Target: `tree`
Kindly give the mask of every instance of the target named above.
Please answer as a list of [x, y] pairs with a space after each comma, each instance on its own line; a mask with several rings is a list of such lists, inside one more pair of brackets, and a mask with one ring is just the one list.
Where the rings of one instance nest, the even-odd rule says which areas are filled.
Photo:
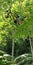
[[[24, 0], [22, 1], [23, 0], [19, 1], [20, 0], [12, 1], [12, 0], [10, 1], [10, 0], [6, 0], [6, 1], [2, 0], [2, 2], [0, 1], [1, 4], [0, 4], [0, 11], [1, 13], [0, 13], [0, 43], [2, 43], [3, 44], [6, 45], [6, 41], [8, 41], [7, 38], [10, 38], [10, 39], [12, 38], [12, 39], [14, 39], [14, 40], [18, 38], [24, 38], [28, 36], [28, 32], [31, 31], [31, 38], [33, 36], [33, 6], [32, 5], [33, 5], [33, 0], [30, 0], [28, 1], [28, 0]], [[14, 30], [14, 34], [12, 34]], [[5, 3], [6, 3], [6, 6]], [[12, 1], [12, 2], [11, 1]]]

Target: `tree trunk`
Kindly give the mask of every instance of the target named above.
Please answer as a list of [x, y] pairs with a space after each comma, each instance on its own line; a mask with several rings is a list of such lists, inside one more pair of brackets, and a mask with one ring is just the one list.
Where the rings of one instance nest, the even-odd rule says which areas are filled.
[[14, 38], [12, 41], [12, 62], [14, 59]]

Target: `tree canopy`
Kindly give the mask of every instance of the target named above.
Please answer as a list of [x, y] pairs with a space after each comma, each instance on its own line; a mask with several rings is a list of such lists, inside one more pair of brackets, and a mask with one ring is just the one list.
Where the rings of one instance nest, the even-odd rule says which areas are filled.
[[6, 1], [3, 0], [1, 1], [0, 2], [0, 42], [6, 43], [6, 39], [7, 37], [11, 38], [11, 37], [15, 39], [16, 38], [20, 38], [27, 37], [30, 30], [32, 38], [33, 36], [33, 0], [20, 0], [22, 1], [18, 0], [14, 1], [15, 0], [4, 0]]

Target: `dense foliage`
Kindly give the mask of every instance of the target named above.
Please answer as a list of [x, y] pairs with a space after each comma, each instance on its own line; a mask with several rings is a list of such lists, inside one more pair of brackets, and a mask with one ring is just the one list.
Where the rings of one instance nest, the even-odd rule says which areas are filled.
[[[14, 56], [16, 57], [22, 54], [27, 53], [31, 53], [30, 43], [29, 39], [28, 35], [29, 37], [29, 33], [31, 37], [33, 40], [33, 0], [0, 0], [0, 50], [2, 50], [11, 55], [12, 53], [12, 44], [14, 39], [15, 49], [14, 47], [15, 52], [14, 50]], [[0, 54], [1, 54], [1, 53], [0, 52]]]

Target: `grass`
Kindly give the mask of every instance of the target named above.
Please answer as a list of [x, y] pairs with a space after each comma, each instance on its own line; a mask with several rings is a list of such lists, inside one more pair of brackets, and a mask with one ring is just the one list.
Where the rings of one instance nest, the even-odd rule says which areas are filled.
[[7, 54], [3, 54], [3, 56], [0, 56], [0, 65], [30, 65], [32, 62], [32, 58], [31, 54], [24, 54], [17, 57], [12, 61], [12, 56]]

